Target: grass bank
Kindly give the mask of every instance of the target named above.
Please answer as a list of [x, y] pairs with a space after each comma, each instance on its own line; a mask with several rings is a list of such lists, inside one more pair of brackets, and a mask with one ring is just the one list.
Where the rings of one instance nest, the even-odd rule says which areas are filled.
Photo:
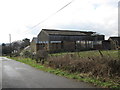
[[[61, 76], [63, 76], [69, 78], [74, 79], [85, 82], [94, 84], [94, 85], [99, 87], [100, 85], [100, 87], [115, 88], [120, 88], [120, 83], [118, 82], [115, 81], [117, 80], [110, 79], [106, 81], [105, 79], [101, 77], [102, 78], [98, 77], [94, 77], [90, 76], [90, 73], [86, 73], [74, 72], [70, 72], [66, 69], [65, 69], [50, 67], [49, 62], [50, 61], [45, 62], [45, 64], [43, 65], [39, 64], [41, 63], [36, 63], [35, 60], [29, 59], [31, 58], [16, 57], [12, 57], [10, 58], [20, 62], [27, 64], [38, 69], [48, 72]], [[88, 51], [90, 52], [80, 52], [76, 54], [79, 55], [83, 58], [87, 56], [89, 57], [93, 55], [94, 54], [99, 55], [99, 52], [93, 51], [94, 52]], [[57, 53], [58, 54], [54, 54], [50, 55], [52, 58], [52, 60], [54, 60], [53, 57], [54, 59], [54, 55], [56, 60], [56, 56], [58, 58], [63, 56], [69, 53]], [[116, 58], [118, 56], [115, 54], [112, 54], [117, 52], [116, 51], [112, 52], [114, 51], [110, 52], [109, 53], [113, 53], [111, 54], [114, 55], [112, 56]], [[108, 50], [106, 53], [104, 50], [105, 54], [103, 55], [108, 54], [108, 52]], [[67, 57], [63, 57], [63, 59], [65, 58], [69, 59], [68, 56]], [[77, 57], [75, 57], [72, 55], [72, 57], [75, 58]], [[71, 55], [71, 54], [70, 52], [69, 54]], [[73, 55], [75, 53], [72, 53]]]

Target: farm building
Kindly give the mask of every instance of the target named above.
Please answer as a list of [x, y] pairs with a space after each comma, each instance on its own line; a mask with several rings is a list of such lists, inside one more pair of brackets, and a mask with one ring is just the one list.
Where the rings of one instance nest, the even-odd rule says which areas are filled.
[[120, 49], [120, 37], [110, 37], [108, 40], [110, 41], [110, 45], [111, 49], [117, 50]]
[[32, 53], [36, 54], [37, 50], [37, 44], [38, 46], [37, 41], [37, 37], [33, 37], [33, 38], [30, 44], [31, 50]]
[[102, 46], [103, 50], [111, 50], [111, 45], [109, 40], [105, 40], [103, 41], [102, 42]]
[[95, 33], [97, 32], [93, 32], [89, 31], [90, 32], [84, 31], [66, 30], [62, 30], [46, 29], [42, 29], [40, 33], [38, 34], [37, 38], [37, 42], [38, 46], [36, 50], [39, 51], [37, 50], [41, 50], [43, 49], [51, 53], [58, 52], [67, 52], [72, 51], [70, 52], [75, 51], [88, 50], [95, 49], [101, 49], [102, 47], [102, 42], [104, 39], [104, 35], [99, 35]]

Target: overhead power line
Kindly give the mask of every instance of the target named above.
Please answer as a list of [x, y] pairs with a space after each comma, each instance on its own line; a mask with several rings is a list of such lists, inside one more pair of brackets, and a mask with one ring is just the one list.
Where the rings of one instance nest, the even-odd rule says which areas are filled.
[[40, 25], [40, 24], [44, 22], [55, 15], [62, 10], [68, 6], [72, 3], [73, 3], [74, 0], [72, 0], [72, 1], [68, 3], [57, 11], [42, 21], [32, 27], [32, 29]]

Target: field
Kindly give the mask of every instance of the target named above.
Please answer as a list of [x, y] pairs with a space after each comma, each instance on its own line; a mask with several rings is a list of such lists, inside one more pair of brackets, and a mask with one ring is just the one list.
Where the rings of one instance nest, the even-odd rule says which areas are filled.
[[[89, 51], [75, 52], [69, 52], [65, 53], [67, 52], [63, 53], [59, 53], [51, 54], [53, 56], [59, 56], [69, 54], [76, 54], [74, 53], [79, 54], [80, 57], [88, 57], [97, 56], [101, 56], [100, 52], [97, 50], [93, 51]], [[119, 54], [118, 54], [120, 51], [116, 50], [102, 50], [101, 53], [105, 56], [109, 56], [113, 58], [118, 58]]]

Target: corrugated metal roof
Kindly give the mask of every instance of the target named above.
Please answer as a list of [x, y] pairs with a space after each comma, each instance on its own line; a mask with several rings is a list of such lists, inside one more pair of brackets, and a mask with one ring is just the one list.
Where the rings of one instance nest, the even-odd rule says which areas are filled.
[[81, 31], [69, 30], [62, 30], [48, 29], [41, 29], [44, 31], [49, 35], [90, 35], [94, 33], [95, 33], [97, 32], [93, 32], [89, 31], [90, 32], [85, 31]]

